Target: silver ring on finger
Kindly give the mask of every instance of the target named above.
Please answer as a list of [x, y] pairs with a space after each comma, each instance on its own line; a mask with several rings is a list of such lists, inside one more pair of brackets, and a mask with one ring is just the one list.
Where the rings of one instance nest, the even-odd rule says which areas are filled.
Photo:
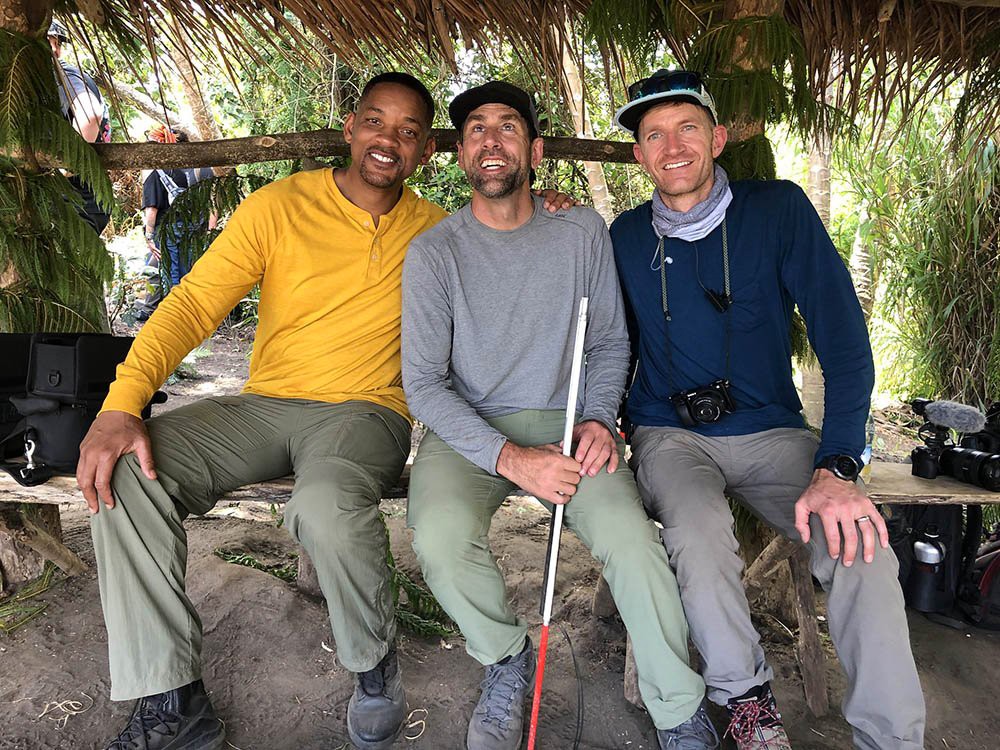
[[855, 519], [857, 523], [868, 522], [872, 521], [868, 515], [867, 515], [865, 515]]

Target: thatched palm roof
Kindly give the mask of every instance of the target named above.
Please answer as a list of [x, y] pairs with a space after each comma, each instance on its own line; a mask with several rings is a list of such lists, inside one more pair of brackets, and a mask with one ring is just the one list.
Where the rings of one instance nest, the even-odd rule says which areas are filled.
[[649, 53], [658, 37], [685, 64], [694, 38], [709, 31], [720, 19], [781, 11], [789, 25], [800, 32], [812, 96], [819, 101], [835, 82], [839, 102], [851, 117], [861, 110], [887, 111], [889, 100], [918, 100], [965, 76], [979, 87], [974, 107], [995, 117], [1000, 99], [1000, 0], [729, 0], [712, 2], [667, 0], [313, 0], [60, 0], [55, 5], [81, 31], [91, 25], [107, 30], [125, 45], [139, 39], [155, 62], [164, 41], [183, 55], [210, 47], [221, 51], [225, 65], [252, 64], [260, 55], [243, 37], [246, 25], [264, 33], [292, 55], [311, 55], [316, 42], [307, 31], [348, 59], [364, 57], [365, 47], [379, 49], [403, 68], [417, 50], [447, 61], [455, 69], [456, 43], [488, 49], [505, 42], [550, 73], [559, 72], [566, 20], [585, 16], [613, 69], [627, 76], [618, 52]]

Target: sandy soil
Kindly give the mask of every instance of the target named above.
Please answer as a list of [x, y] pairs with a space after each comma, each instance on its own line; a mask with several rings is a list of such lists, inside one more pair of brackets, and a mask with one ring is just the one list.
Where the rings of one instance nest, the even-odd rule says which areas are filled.
[[[266, 562], [290, 559], [297, 551], [286, 532], [276, 525], [266, 506], [220, 507], [216, 515], [187, 521], [190, 550], [187, 585], [205, 625], [204, 679], [227, 726], [230, 747], [243, 749], [349, 748], [344, 727], [346, 705], [353, 686], [350, 675], [338, 665], [323, 603], [304, 596], [292, 585], [261, 571], [226, 563], [212, 553], [219, 548], [247, 551]], [[45, 614], [11, 636], [0, 636], [0, 750], [100, 747], [120, 729], [132, 706], [109, 701], [106, 641], [95, 572], [60, 582], [41, 597], [49, 604]], [[576, 656], [576, 667], [563, 634], [552, 632], [538, 747], [555, 750], [572, 749], [576, 729], [578, 688], [583, 696], [581, 748], [648, 750], [657, 747], [647, 716], [625, 703], [622, 693], [625, 634], [620, 621], [595, 619], [589, 607], [599, 568], [573, 535], [564, 536], [553, 621], [565, 626]], [[928, 704], [927, 748], [989, 750], [997, 747], [1000, 635], [947, 629], [911, 612], [911, 636]], [[465, 726], [476, 697], [482, 669], [465, 653], [461, 638], [424, 638], [404, 635], [399, 646], [412, 723], [397, 748], [464, 748]], [[548, 522], [545, 513], [531, 500], [514, 499], [497, 513], [490, 537], [505, 573], [513, 606], [538, 629], [537, 609]], [[849, 749], [849, 729], [835, 707], [824, 719], [811, 719], [805, 705], [789, 632], [767, 612], [754, 613], [777, 675], [774, 686], [794, 746], [800, 750]], [[211, 343], [213, 355], [196, 361], [199, 377], [167, 385], [172, 407], [210, 393], [238, 391], [246, 367], [245, 342], [231, 336], [216, 336]], [[384, 503], [398, 565], [419, 578], [400, 502]], [[68, 506], [62, 513], [66, 543], [92, 565], [93, 559], [86, 511]], [[826, 637], [831, 698], [836, 708], [843, 696], [845, 681]]]

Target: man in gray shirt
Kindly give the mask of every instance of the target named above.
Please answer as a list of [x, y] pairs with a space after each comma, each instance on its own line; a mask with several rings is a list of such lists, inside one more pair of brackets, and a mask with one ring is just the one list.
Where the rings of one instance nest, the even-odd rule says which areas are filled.
[[[535, 658], [526, 623], [509, 606], [504, 581], [487, 542], [491, 517], [517, 486], [548, 504], [565, 503], [565, 521], [605, 566], [604, 573], [634, 644], [641, 693], [656, 727], [660, 748], [716, 748], [717, 738], [703, 709], [704, 682], [687, 664], [687, 630], [675, 581], [657, 533], [644, 511], [614, 423], [627, 372], [629, 349], [609, 234], [599, 215], [584, 207], [548, 214], [529, 192], [529, 175], [542, 159], [543, 145], [532, 100], [523, 90], [499, 81], [465, 91], [452, 102], [448, 111], [459, 134], [458, 160], [473, 186], [473, 202], [411, 242], [403, 273], [403, 384], [412, 415], [430, 428], [416, 455], [411, 477], [408, 521], [427, 584], [466, 637], [468, 653], [485, 666], [486, 678], [466, 736], [469, 750], [512, 750], [520, 746], [525, 700], [534, 676]], [[573, 456], [562, 456], [558, 444], [563, 432], [578, 299], [590, 297], [585, 344], [586, 363], [578, 401]]]

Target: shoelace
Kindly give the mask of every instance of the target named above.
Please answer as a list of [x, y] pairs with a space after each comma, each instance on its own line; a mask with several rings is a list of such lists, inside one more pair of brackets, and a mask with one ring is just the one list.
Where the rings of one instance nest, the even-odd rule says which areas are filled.
[[481, 685], [483, 697], [479, 704], [483, 707], [483, 721], [494, 723], [502, 728], [511, 718], [511, 707], [518, 688], [527, 686], [527, 682], [519, 670], [509, 664], [502, 666], [491, 666]]
[[[764, 705], [762, 700], [750, 700], [738, 704], [732, 711], [732, 718], [724, 736], [731, 736], [735, 742], [748, 742], [754, 740], [754, 733], [760, 729], [761, 720], [779, 721], [780, 717], [768, 705]], [[761, 732], [761, 738], [764, 750], [769, 747], [767, 739]]]
[[132, 750], [133, 742], [139, 739], [143, 739], [143, 745], [148, 747], [147, 737], [151, 733], [166, 735], [170, 732], [168, 723], [178, 721], [178, 716], [174, 713], [149, 704], [141, 698], [127, 725], [120, 735], [105, 750]]

